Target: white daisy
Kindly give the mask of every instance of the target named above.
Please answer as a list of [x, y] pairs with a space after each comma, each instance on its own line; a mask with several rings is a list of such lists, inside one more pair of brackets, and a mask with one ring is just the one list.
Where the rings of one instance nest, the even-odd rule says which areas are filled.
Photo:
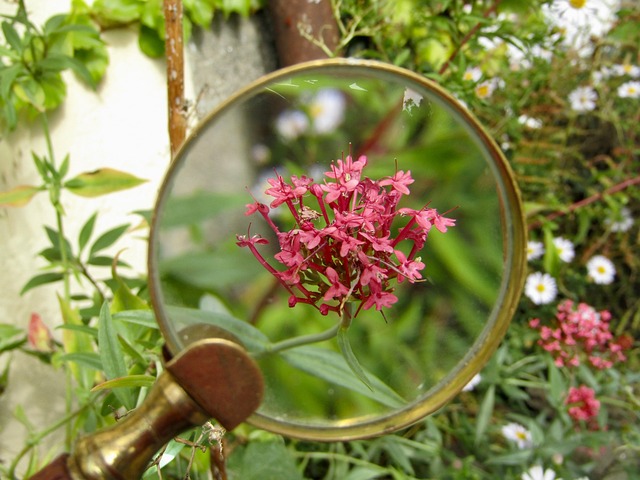
[[633, 225], [634, 219], [629, 208], [623, 207], [620, 211], [618, 216], [614, 218], [609, 217], [605, 219], [605, 225], [609, 225], [612, 232], [625, 232], [629, 230]]
[[463, 75], [463, 80], [468, 81], [476, 82], [481, 79], [482, 74], [482, 70], [478, 67], [471, 67], [466, 69]]
[[478, 98], [483, 99], [490, 97], [493, 93], [495, 89], [496, 84], [490, 80], [485, 80], [477, 85], [475, 88], [475, 92]]
[[613, 283], [616, 272], [614, 264], [607, 258], [601, 255], [595, 255], [586, 264], [588, 275], [595, 283], [604, 285]]
[[276, 121], [276, 130], [285, 140], [292, 140], [305, 133], [309, 127], [309, 120], [306, 114], [298, 110], [286, 110], [281, 112]]
[[312, 99], [309, 104], [309, 109], [314, 131], [321, 134], [333, 132], [344, 120], [346, 101], [344, 94], [337, 89], [327, 88], [319, 91]]
[[547, 21], [553, 26], [563, 31], [563, 39], [566, 46], [577, 50], [582, 54], [589, 54], [592, 50], [591, 37], [600, 37], [609, 31], [615, 19], [615, 12], [618, 6], [618, 0], [555, 0], [549, 4], [545, 4], [542, 9]]
[[524, 480], [556, 480], [556, 474], [553, 470], [547, 469], [545, 471], [541, 465], [537, 465], [532, 467], [526, 472], [522, 474], [521, 479]]
[[556, 297], [557, 293], [557, 285], [555, 279], [547, 273], [535, 272], [527, 276], [525, 287], [525, 295], [536, 305], [551, 303]]
[[613, 73], [611, 68], [604, 66], [599, 70], [592, 72], [592, 80], [594, 84], [598, 85], [611, 77]]
[[569, 100], [572, 110], [579, 112], [585, 112], [594, 110], [596, 106], [597, 94], [593, 87], [587, 86], [582, 87], [578, 87], [569, 94]]
[[482, 378], [481, 377], [480, 373], [476, 373], [471, 379], [463, 388], [462, 391], [466, 392], [474, 390], [476, 386], [480, 383]]
[[508, 440], [514, 442], [521, 449], [529, 448], [533, 446], [532, 439], [530, 431], [523, 426], [517, 423], [510, 423], [502, 427], [501, 431], [503, 436]]
[[543, 255], [545, 251], [543, 243], [538, 241], [527, 241], [527, 260], [532, 261], [530, 260], [535, 260], [539, 258]]
[[518, 117], [518, 122], [528, 128], [533, 129], [538, 129], [542, 127], [543, 123], [540, 119], [533, 118], [523, 114]]
[[629, 81], [619, 86], [617, 90], [619, 97], [624, 98], [640, 98], [640, 81]]
[[557, 253], [559, 257], [562, 261], [567, 263], [572, 261], [575, 255], [574, 246], [572, 242], [562, 237], [556, 237], [553, 241]]
[[612, 66], [612, 73], [618, 76], [628, 75], [633, 78], [640, 78], [640, 67], [629, 63], [624, 63], [622, 64], [617, 64]]

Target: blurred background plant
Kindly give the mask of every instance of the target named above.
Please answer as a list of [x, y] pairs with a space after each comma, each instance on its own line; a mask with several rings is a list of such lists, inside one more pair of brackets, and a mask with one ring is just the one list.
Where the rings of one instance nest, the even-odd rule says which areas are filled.
[[[333, 479], [416, 478], [461, 479], [634, 479], [640, 470], [640, 370], [637, 339], [640, 332], [640, 269], [638, 217], [640, 213], [640, 9], [634, 0], [496, 0], [384, 1], [332, 0], [342, 37], [337, 54], [379, 59], [419, 72], [445, 86], [478, 117], [502, 148], [515, 172], [525, 203], [530, 239], [528, 253], [530, 270], [521, 304], [500, 349], [476, 379], [446, 408], [405, 431], [372, 440], [326, 444], [289, 440], [244, 426], [221, 438], [215, 428], [199, 428], [170, 443], [147, 474], [153, 478], [225, 478]], [[0, 195], [2, 205], [23, 205], [40, 192], [49, 193], [55, 226], [44, 226], [51, 246], [39, 253], [48, 266], [45, 273], [35, 274], [23, 290], [62, 281], [58, 300], [64, 321], [62, 344], [56, 343], [35, 313], [27, 330], [0, 324], [0, 354], [9, 355], [18, 348], [68, 373], [67, 416], [43, 430], [17, 411], [30, 436], [19, 456], [0, 466], [3, 477], [16, 478], [17, 470], [32, 473], [58, 453], [41, 451], [40, 443], [50, 432], [64, 428], [68, 445], [77, 435], [111, 423], [142, 400], [160, 370], [161, 339], [147, 303], [145, 278], [125, 278], [126, 264], [101, 252], [129, 233], [127, 224], [98, 235], [99, 215], [86, 219], [77, 240], [66, 237], [62, 191], [93, 196], [135, 186], [140, 179], [108, 168], [67, 179], [69, 159], [58, 162], [49, 141], [48, 152], [32, 154], [42, 184], [17, 188]], [[140, 48], [149, 55], [163, 55], [162, 2], [123, 0], [98, 0], [90, 6], [75, 0], [69, 14], [53, 17], [42, 26], [31, 25], [21, 0], [14, 16], [3, 19], [0, 76], [1, 119], [7, 129], [37, 117], [47, 133], [46, 113], [62, 104], [66, 90], [61, 71], [70, 69], [89, 85], [95, 85], [109, 67], [100, 32], [121, 25], [138, 25]], [[222, 2], [194, 0], [186, 3], [186, 25], [207, 26], [214, 13], [250, 15], [263, 5], [248, 1]], [[6, 368], [0, 378], [3, 389], [13, 387]]]

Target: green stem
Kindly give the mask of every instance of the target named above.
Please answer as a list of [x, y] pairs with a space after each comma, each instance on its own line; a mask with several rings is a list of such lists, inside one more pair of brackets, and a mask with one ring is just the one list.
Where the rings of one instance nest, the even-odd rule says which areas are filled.
[[303, 335], [278, 342], [272, 345], [266, 350], [258, 353], [253, 356], [257, 359], [262, 358], [262, 357], [300, 346], [316, 343], [335, 338], [342, 324], [339, 322], [330, 328], [322, 332], [315, 334]]
[[72, 419], [80, 414], [92, 405], [93, 398], [92, 398], [80, 408], [74, 412], [70, 412], [48, 427], [29, 438], [26, 444], [13, 460], [9, 468], [8, 473], [10, 479], [16, 479], [15, 471], [19, 463], [23, 457], [46, 437], [64, 425], [69, 423]]
[[[51, 181], [49, 184], [50, 200], [55, 210], [59, 246], [60, 248], [61, 262], [63, 270], [63, 278], [64, 298], [68, 303], [70, 300], [70, 269], [69, 260], [66, 249], [63, 221], [62, 222], [63, 209], [60, 201], [61, 187], [61, 180], [57, 174], [51, 176]], [[48, 160], [51, 166], [52, 170], [56, 171], [55, 164], [55, 158], [53, 146], [46, 113], [42, 113], [42, 120], [43, 128], [48, 154]]]

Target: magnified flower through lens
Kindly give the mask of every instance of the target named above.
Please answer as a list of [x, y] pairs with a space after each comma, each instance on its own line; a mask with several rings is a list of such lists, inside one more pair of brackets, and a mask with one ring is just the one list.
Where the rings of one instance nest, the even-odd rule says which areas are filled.
[[[273, 258], [285, 270], [277, 270], [258, 250], [256, 246], [270, 242], [259, 235], [238, 235], [238, 246], [249, 248], [256, 258], [280, 283], [290, 294], [289, 305], [293, 307], [300, 303], [312, 305], [323, 314], [333, 311], [341, 315], [347, 302], [358, 306], [354, 316], [361, 310], [389, 308], [399, 300], [394, 293], [395, 285], [406, 281], [412, 283], [423, 281], [424, 263], [420, 253], [432, 228], [444, 233], [450, 227], [455, 225], [455, 220], [442, 216], [436, 209], [425, 206], [417, 210], [399, 205], [403, 197], [410, 194], [409, 186], [415, 182], [410, 171], [396, 170], [394, 174], [375, 181], [362, 174], [369, 160], [364, 156], [355, 159], [350, 156], [336, 160], [324, 174], [324, 183], [315, 183], [312, 178], [292, 176], [288, 181], [278, 174], [267, 180], [270, 186], [265, 193], [273, 199], [269, 206], [258, 201], [247, 206], [247, 215], [259, 213], [276, 235], [280, 250]], [[284, 230], [273, 221], [270, 211], [281, 206], [291, 214], [292, 228]]]

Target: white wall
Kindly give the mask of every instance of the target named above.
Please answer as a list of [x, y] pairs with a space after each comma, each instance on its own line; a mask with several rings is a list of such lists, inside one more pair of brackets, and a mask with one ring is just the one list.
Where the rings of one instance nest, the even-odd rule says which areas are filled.
[[[71, 160], [71, 175], [107, 166], [128, 172], [149, 181], [137, 188], [95, 199], [85, 199], [68, 194], [63, 197], [68, 238], [75, 239], [81, 225], [94, 211], [100, 210], [96, 233], [124, 223], [137, 223], [141, 218], [130, 214], [134, 210], [151, 208], [161, 179], [170, 160], [167, 120], [164, 62], [151, 60], [140, 53], [135, 32], [119, 31], [105, 35], [109, 48], [110, 62], [105, 79], [96, 93], [84, 87], [71, 74], [64, 76], [68, 81], [68, 94], [62, 109], [54, 114], [51, 119], [54, 148], [59, 163], [68, 152]], [[52, 329], [61, 322], [55, 293], [62, 291], [60, 286], [37, 288], [20, 297], [20, 289], [45, 263], [35, 255], [46, 245], [43, 225], [55, 226], [55, 217], [44, 193], [25, 207], [0, 210], [0, 322], [26, 327], [32, 312], [37, 312]], [[22, 354], [13, 354], [8, 389], [0, 398], [0, 461], [9, 462], [21, 447], [25, 436], [25, 430], [13, 417], [13, 412], [19, 404], [24, 408], [31, 422], [41, 430], [64, 412], [65, 396], [65, 379], [32, 357]], [[38, 184], [39, 180], [31, 159], [31, 150], [43, 155], [46, 151], [39, 126], [35, 125], [5, 136], [0, 142], [0, 190], [6, 190], [21, 184]], [[141, 272], [145, 271], [146, 244], [140, 233], [117, 244], [117, 249], [126, 248], [123, 258]], [[34, 23], [69, 8], [69, 2], [60, 0], [27, 1]], [[6, 354], [0, 357], [0, 370], [8, 359]], [[1, 12], [7, 12], [11, 5], [1, 4]]]
[[[66, 76], [69, 88], [64, 105], [51, 119], [54, 148], [59, 163], [68, 152], [71, 160], [71, 175], [107, 166], [125, 171], [148, 180], [145, 184], [130, 190], [94, 199], [85, 199], [68, 194], [63, 197], [67, 238], [75, 239], [81, 226], [94, 211], [100, 210], [95, 232], [103, 232], [116, 225], [139, 222], [139, 217], [131, 215], [131, 211], [151, 208], [170, 159], [167, 120], [165, 66], [163, 61], [151, 60], [139, 52], [136, 32], [119, 30], [106, 33], [110, 59], [106, 77], [96, 93], [85, 88], [70, 74]], [[275, 59], [264, 18], [223, 22], [219, 15], [210, 31], [199, 31], [186, 50], [186, 95], [188, 99], [199, 98], [198, 115], [203, 116], [236, 89], [274, 68]], [[45, 263], [35, 255], [46, 245], [43, 225], [55, 225], [53, 212], [44, 195], [39, 195], [27, 207], [0, 210], [0, 323], [12, 323], [26, 328], [32, 312], [37, 312], [52, 329], [62, 323], [55, 293], [61, 291], [61, 286], [48, 286], [35, 289], [20, 297], [20, 289]], [[13, 416], [16, 406], [23, 406], [30, 420], [40, 430], [53, 422], [64, 412], [65, 394], [65, 379], [29, 356], [15, 353], [12, 357], [9, 388], [0, 398], [0, 461], [10, 462], [24, 443], [26, 431]], [[31, 159], [31, 150], [44, 155], [45, 145], [38, 126], [21, 129], [0, 139], [0, 192], [22, 184], [38, 184], [38, 178]], [[146, 243], [142, 231], [116, 244], [111, 253], [126, 247], [122, 258], [134, 266], [138, 272], [146, 272]], [[26, 0], [33, 21], [38, 25], [53, 14], [68, 11], [70, 0]], [[0, 0], [0, 13], [13, 12], [16, 3]], [[7, 354], [0, 357], [0, 370], [7, 361]], [[51, 442], [60, 442], [60, 435]]]

